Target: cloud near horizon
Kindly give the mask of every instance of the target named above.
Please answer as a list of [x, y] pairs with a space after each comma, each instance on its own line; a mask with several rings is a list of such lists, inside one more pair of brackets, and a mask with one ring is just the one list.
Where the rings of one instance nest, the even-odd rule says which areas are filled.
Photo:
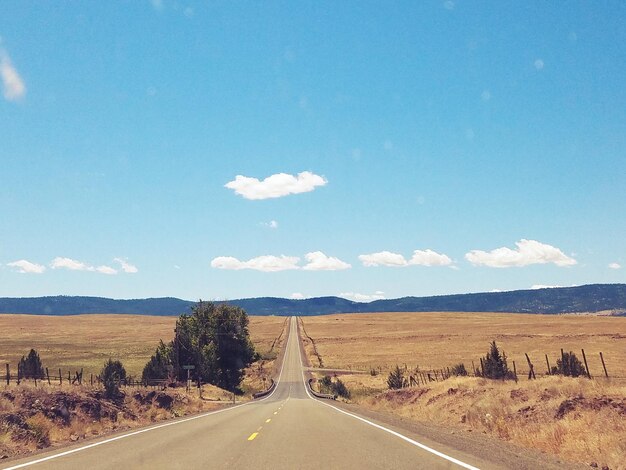
[[14, 268], [18, 273], [25, 274], [40, 274], [47, 270], [45, 266], [30, 262], [26, 260], [22, 259], [14, 262], [7, 263], [7, 266]]
[[388, 267], [423, 266], [429, 267], [436, 266], [450, 266], [454, 263], [447, 255], [438, 253], [430, 249], [424, 250], [414, 250], [412, 257], [408, 260], [401, 254], [385, 251], [369, 254], [359, 255], [359, 259], [365, 267], [387, 266]]
[[134, 265], [130, 264], [126, 259], [118, 258], [114, 258], [113, 262], [114, 261], [120, 264], [122, 271], [126, 273], [131, 273], [133, 274], [138, 272], [138, 268]]
[[357, 302], [371, 302], [377, 300], [382, 300], [386, 298], [383, 291], [377, 291], [373, 294], [364, 294], [351, 292], [347, 292], [339, 293], [337, 296], [343, 298]]
[[498, 268], [517, 267], [522, 267], [534, 264], [547, 264], [551, 263], [557, 266], [562, 267], [572, 266], [577, 264], [576, 260], [566, 255], [559, 249], [553, 246], [534, 240], [522, 239], [515, 243], [518, 249], [511, 249], [507, 247], [497, 248], [488, 252], [480, 250], [472, 250], [465, 254], [465, 259], [475, 266], [485, 266]]
[[278, 256], [270, 255], [264, 255], [245, 261], [240, 260], [234, 257], [226, 256], [215, 257], [211, 262], [211, 267], [219, 269], [232, 270], [239, 270], [248, 269], [266, 272], [274, 272], [288, 270], [329, 271], [349, 269], [351, 265], [337, 258], [328, 256], [320, 251], [306, 253], [305, 258], [308, 263], [303, 266], [299, 265], [300, 257], [287, 256], [283, 255]]
[[13, 65], [11, 60], [7, 52], [0, 44], [0, 75], [3, 85], [3, 95], [6, 100], [11, 101], [15, 101], [23, 97], [26, 92], [26, 87], [21, 77], [16, 69]]
[[616, 262], [613, 262], [608, 265], [608, 268], [616, 270], [621, 269], [621, 265], [620, 264]]
[[[95, 272], [108, 275], [116, 275], [119, 271], [113, 267], [105, 265], [93, 266], [80, 261], [65, 257], [56, 257], [50, 264], [51, 269], [65, 269], [73, 271], [80, 271]], [[137, 273], [138, 271], [137, 267], [120, 258], [114, 258], [114, 261], [121, 265], [121, 270], [125, 273]]]
[[275, 174], [268, 177], [261, 181], [256, 178], [241, 175], [237, 175], [234, 180], [224, 184], [226, 188], [234, 190], [236, 194], [250, 200], [260, 200], [279, 197], [313, 191], [317, 187], [327, 185], [327, 180], [323, 177], [315, 174], [309, 171], [304, 171], [295, 176], [290, 174], [282, 173]]

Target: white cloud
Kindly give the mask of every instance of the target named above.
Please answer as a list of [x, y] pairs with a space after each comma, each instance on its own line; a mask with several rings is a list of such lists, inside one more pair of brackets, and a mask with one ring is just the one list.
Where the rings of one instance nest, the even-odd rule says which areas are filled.
[[413, 265], [426, 266], [448, 266], [452, 265], [452, 261], [447, 255], [438, 253], [430, 249], [424, 250], [415, 250], [412, 257], [407, 261], [403, 255], [387, 251], [385, 251], [369, 254], [360, 255], [359, 259], [365, 267], [379, 266], [402, 267]]
[[278, 227], [278, 222], [275, 220], [270, 220], [272, 221], [262, 223], [263, 226], [273, 229], [277, 229]]
[[300, 293], [292, 293], [289, 298], [295, 300], [302, 300], [306, 298], [306, 297], [304, 294]]
[[359, 255], [359, 259], [365, 267], [382, 266], [401, 267], [407, 265], [407, 261], [403, 256], [399, 254], [386, 251], [379, 252], [370, 254]]
[[541, 59], [536, 59], [534, 62], [534, 67], [538, 70], [542, 70], [544, 67], [544, 61]]
[[351, 265], [335, 257], [330, 257], [319, 251], [306, 253], [305, 257], [308, 262], [303, 268], [305, 270], [309, 270], [313, 271], [320, 270], [343, 270], [351, 268]]
[[114, 275], [118, 273], [114, 268], [107, 266], [104, 265], [89, 269], [91, 272], [91, 270], [104, 274], [110, 275]]
[[5, 98], [10, 101], [14, 101], [23, 97], [26, 92], [26, 88], [22, 79], [13, 65], [7, 52], [0, 46], [0, 77], [2, 78], [3, 86], [3, 94]]
[[576, 260], [567, 256], [559, 249], [553, 246], [533, 240], [523, 239], [516, 243], [517, 249], [511, 249], [507, 247], [497, 248], [488, 252], [480, 250], [472, 250], [465, 254], [465, 258], [474, 265], [479, 266], [486, 266], [499, 268], [512, 267], [521, 267], [534, 264], [545, 264], [552, 263], [560, 267], [571, 266], [577, 264]]
[[381, 300], [386, 298], [383, 291], [377, 291], [373, 294], [365, 294], [350, 292], [344, 292], [337, 295], [343, 298], [357, 302], [369, 302], [377, 300]]
[[448, 10], [453, 10], [455, 5], [453, 1], [449, 0], [448, 0], [443, 3], [445, 9], [446, 8]]
[[15, 268], [18, 273], [27, 274], [25, 273], [40, 274], [47, 270], [45, 266], [30, 262], [26, 260], [19, 260], [6, 264], [10, 267]]
[[616, 270], [619, 269], [621, 269], [621, 265], [619, 263], [615, 262], [608, 264], [608, 268]]
[[135, 266], [127, 262], [127, 260], [120, 258], [114, 258], [114, 261], [120, 264], [122, 271], [126, 273], [137, 273], [139, 269]]
[[102, 265], [95, 267], [73, 259], [64, 257], [57, 257], [51, 262], [50, 267], [53, 269], [66, 269], [76, 271], [83, 271], [96, 272], [109, 275], [117, 274], [117, 270], [109, 266]]
[[557, 285], [551, 285], [533, 284], [530, 289], [533, 290], [543, 289], [560, 288], [565, 286]]
[[57, 257], [51, 262], [50, 267], [53, 269], [66, 269], [71, 270], [84, 271], [93, 270], [93, 268], [89, 266], [82, 262], [68, 258], [62, 257]]
[[250, 269], [267, 272], [274, 272], [288, 270], [299, 269], [298, 263], [300, 259], [297, 257], [264, 255], [245, 261], [241, 261], [233, 257], [216, 257], [211, 262], [211, 267], [219, 269], [234, 270]]
[[316, 187], [327, 185], [327, 180], [323, 177], [308, 171], [300, 172], [296, 176], [284, 173], [280, 173], [269, 176], [262, 181], [256, 178], [237, 175], [235, 180], [228, 182], [224, 187], [234, 190], [236, 194], [240, 195], [249, 200], [258, 200], [282, 197], [292, 194], [296, 194], [313, 191]]
[[428, 266], [448, 266], [452, 264], [452, 260], [448, 256], [444, 254], [440, 254], [429, 249], [425, 250], [415, 250], [412, 257], [407, 264], [415, 265]]

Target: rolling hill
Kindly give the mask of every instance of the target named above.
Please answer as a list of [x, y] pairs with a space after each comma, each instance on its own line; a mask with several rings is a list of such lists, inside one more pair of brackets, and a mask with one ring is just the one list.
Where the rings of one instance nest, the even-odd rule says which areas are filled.
[[[626, 284], [597, 284], [573, 287], [501, 292], [463, 294], [378, 300], [370, 303], [360, 303], [337, 297], [323, 297], [298, 300], [268, 297], [232, 300], [227, 303], [243, 307], [250, 315], [313, 315], [339, 313], [454, 311], [478, 311], [550, 314], [611, 311], [619, 315], [626, 315]], [[52, 296], [25, 298], [0, 298], [0, 313], [16, 313], [50, 315], [69, 315], [99, 313], [153, 315], [177, 315], [188, 312], [195, 302], [168, 297], [164, 298], [133, 299], [125, 300], [96, 297], [72, 296]]]

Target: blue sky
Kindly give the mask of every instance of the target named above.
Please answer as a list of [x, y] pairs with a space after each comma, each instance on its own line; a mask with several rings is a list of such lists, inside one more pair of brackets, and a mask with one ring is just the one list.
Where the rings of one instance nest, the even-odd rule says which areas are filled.
[[186, 1], [36, 2], [4, 0], [0, 6], [0, 296], [94, 295], [124, 298], [175, 296], [190, 299], [223, 299], [259, 296], [305, 297], [337, 294], [356, 300], [626, 281], [626, 5], [622, 2], [317, 2], [198, 2]]

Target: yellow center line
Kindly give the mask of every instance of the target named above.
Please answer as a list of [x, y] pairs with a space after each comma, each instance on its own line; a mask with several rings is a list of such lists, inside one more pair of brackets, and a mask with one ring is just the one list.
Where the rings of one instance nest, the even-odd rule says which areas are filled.
[[278, 413], [278, 411], [276, 411], [272, 414], [277, 415]]
[[269, 423], [271, 420], [271, 418], [269, 418], [264, 422]]
[[249, 436], [247, 440], [250, 441], [254, 440], [257, 436], [259, 433], [257, 432], [252, 433], [250, 436]]
[[262, 429], [262, 426], [258, 426], [260, 427], [256, 430], [259, 431]]

